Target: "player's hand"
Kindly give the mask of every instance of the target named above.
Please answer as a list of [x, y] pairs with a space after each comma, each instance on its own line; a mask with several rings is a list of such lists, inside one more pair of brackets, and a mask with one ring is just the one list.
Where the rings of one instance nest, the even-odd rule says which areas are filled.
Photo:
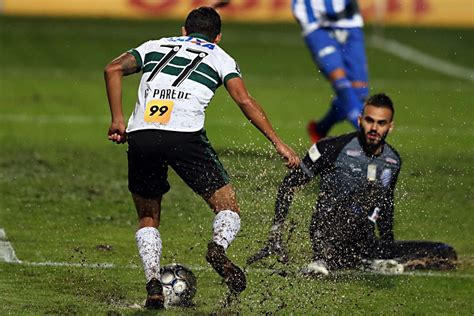
[[125, 132], [126, 127], [124, 122], [112, 122], [109, 128], [108, 133], [108, 139], [118, 144], [122, 144], [126, 142], [126, 130]]
[[298, 167], [300, 163], [300, 159], [293, 149], [288, 146], [285, 143], [281, 142], [274, 145], [279, 155], [285, 159], [285, 165], [289, 168], [294, 168]]

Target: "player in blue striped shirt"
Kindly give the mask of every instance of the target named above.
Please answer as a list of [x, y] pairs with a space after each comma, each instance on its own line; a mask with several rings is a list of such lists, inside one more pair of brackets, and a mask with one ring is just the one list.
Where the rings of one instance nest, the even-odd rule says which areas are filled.
[[362, 30], [363, 22], [356, 0], [292, 0], [292, 12], [302, 28], [302, 34], [315, 62], [320, 70], [331, 83], [335, 94], [328, 112], [320, 121], [309, 121], [308, 130], [313, 143], [326, 136], [333, 125], [340, 121], [347, 120], [357, 129], [357, 118], [361, 111], [364, 101], [368, 94], [368, 79], [367, 62], [365, 52], [364, 35]]

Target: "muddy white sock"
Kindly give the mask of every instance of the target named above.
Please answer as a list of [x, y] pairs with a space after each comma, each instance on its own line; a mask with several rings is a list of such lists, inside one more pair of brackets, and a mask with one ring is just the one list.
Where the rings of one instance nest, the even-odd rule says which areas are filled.
[[160, 279], [160, 260], [162, 249], [162, 243], [159, 231], [153, 227], [145, 227], [138, 230], [135, 236], [139, 254], [142, 260], [147, 283], [153, 278]]
[[213, 223], [213, 241], [227, 249], [234, 239], [240, 229], [240, 216], [236, 212], [229, 210], [225, 210], [219, 212], [215, 217]]

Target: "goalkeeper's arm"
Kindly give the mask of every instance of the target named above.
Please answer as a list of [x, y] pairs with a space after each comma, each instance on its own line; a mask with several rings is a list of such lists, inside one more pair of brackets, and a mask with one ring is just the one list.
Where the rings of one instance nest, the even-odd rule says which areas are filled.
[[282, 227], [287, 217], [294, 195], [298, 188], [307, 183], [331, 165], [333, 160], [337, 155], [336, 146], [334, 146], [333, 140], [323, 140], [311, 147], [309, 152], [316, 151], [319, 155], [316, 159], [312, 158], [310, 153], [306, 154], [300, 163], [298, 168], [293, 169], [283, 180], [279, 188], [275, 204], [275, 212], [272, 230], [279, 229]]
[[302, 166], [305, 163], [301, 163], [299, 168], [291, 170], [289, 174], [284, 178], [278, 190], [277, 197], [275, 203], [275, 213], [273, 223], [274, 227], [281, 227], [286, 219], [295, 193], [298, 188], [307, 183], [311, 180], [311, 177], [309, 176], [303, 171]]

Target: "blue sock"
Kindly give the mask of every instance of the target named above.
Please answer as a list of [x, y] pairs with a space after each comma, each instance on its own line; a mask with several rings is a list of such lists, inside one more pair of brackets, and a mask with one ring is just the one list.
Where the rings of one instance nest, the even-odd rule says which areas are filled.
[[348, 120], [357, 130], [358, 128], [358, 116], [362, 110], [363, 104], [353, 88], [350, 81], [345, 77], [333, 81], [333, 88], [335, 91], [338, 99], [340, 100], [341, 105], [340, 109], [338, 106], [337, 110], [341, 111], [344, 118]]
[[369, 92], [369, 88], [367, 87], [359, 87], [357, 88], [353, 87], [353, 89], [355, 92], [357, 96], [361, 101], [363, 104], [368, 97]]

